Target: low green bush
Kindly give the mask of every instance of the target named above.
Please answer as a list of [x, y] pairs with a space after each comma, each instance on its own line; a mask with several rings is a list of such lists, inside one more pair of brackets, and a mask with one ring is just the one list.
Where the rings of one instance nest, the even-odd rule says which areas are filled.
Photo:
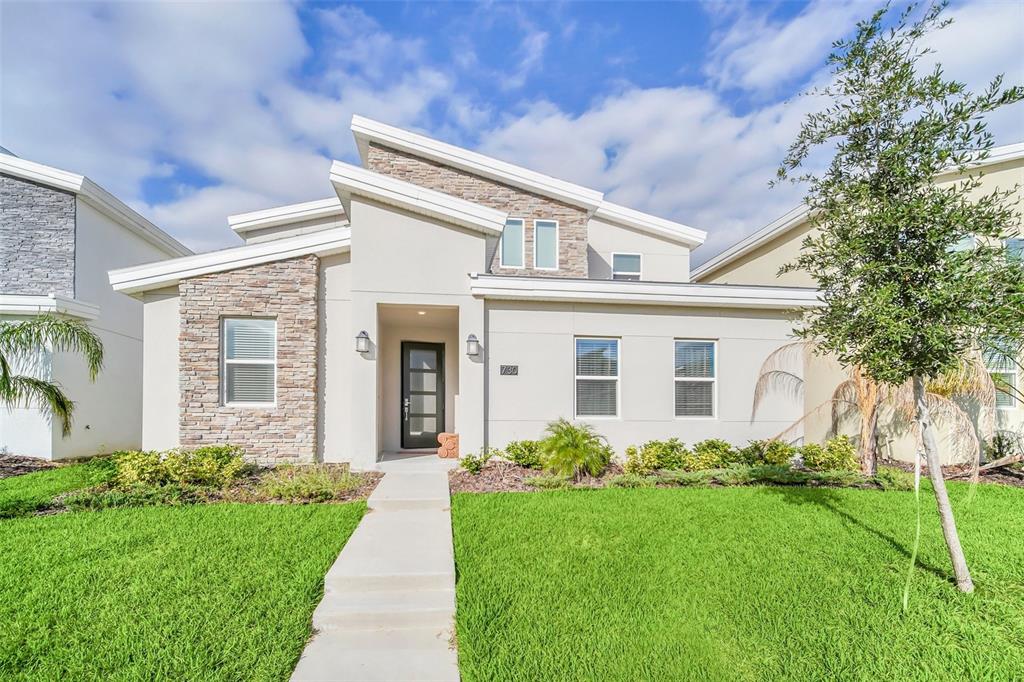
[[477, 476], [482, 470], [486, 464], [494, 455], [495, 451], [490, 448], [484, 448], [478, 453], [471, 453], [462, 457], [460, 461], [460, 466], [469, 473]]
[[667, 470], [657, 472], [655, 476], [658, 482], [668, 485], [676, 485], [684, 487], [708, 487], [714, 480], [714, 476], [717, 470], [694, 471], [678, 470]]
[[548, 424], [546, 430], [547, 436], [542, 442], [542, 448], [545, 470], [558, 476], [569, 477], [578, 480], [586, 475], [599, 476], [610, 463], [612, 451], [603, 437], [587, 424], [573, 424], [563, 418]]
[[520, 440], [508, 443], [503, 452], [503, 456], [506, 460], [523, 467], [534, 469], [543, 469], [543, 460], [541, 442], [534, 440]]
[[741, 450], [740, 460], [745, 464], [754, 465], [784, 466], [789, 464], [798, 451], [796, 447], [783, 441], [770, 439], [766, 440], [751, 441], [748, 446]]
[[1008, 457], [1022, 454], [1022, 439], [1021, 435], [1012, 431], [1004, 430], [997, 432], [989, 439], [984, 444], [983, 451], [987, 461], [993, 461]]
[[627, 473], [611, 477], [607, 481], [607, 487], [628, 488], [643, 488], [654, 487], [656, 480], [650, 476], [632, 473]]
[[624, 467], [625, 472], [631, 474], [645, 475], [657, 470], [675, 470], [683, 468], [693, 457], [692, 453], [686, 449], [685, 445], [675, 437], [665, 441], [651, 440], [640, 446], [631, 446], [626, 449], [626, 461]]
[[124, 487], [111, 489], [93, 488], [74, 493], [64, 498], [63, 503], [69, 509], [75, 511], [91, 511], [122, 507], [140, 507], [162, 505], [186, 505], [204, 502], [206, 489], [198, 486], [172, 484], [158, 485], [135, 483]]
[[246, 466], [242, 458], [243, 450], [239, 447], [231, 445], [216, 445], [197, 448], [193, 450], [175, 449], [163, 453], [155, 451], [123, 451], [114, 453], [113, 459], [116, 470], [114, 484], [116, 488], [129, 489], [140, 485], [161, 486], [172, 484], [183, 486], [191, 485], [222, 488], [238, 478], [245, 472]]
[[524, 484], [528, 486], [540, 489], [562, 489], [570, 487], [571, 483], [568, 477], [552, 474], [543, 474], [524, 479]]
[[709, 439], [696, 443], [693, 447], [692, 456], [684, 462], [683, 468], [693, 471], [721, 468], [736, 462], [737, 456], [737, 450], [729, 443], [720, 439]]
[[861, 485], [870, 480], [859, 472], [849, 469], [830, 469], [825, 471], [815, 472], [812, 479], [815, 483], [822, 485], [844, 487], [851, 487]]
[[799, 451], [805, 467], [818, 471], [854, 471], [858, 469], [858, 462], [856, 450], [849, 438], [845, 434], [826, 441], [824, 446], [812, 443], [802, 446]]
[[883, 466], [878, 468], [874, 480], [879, 486], [886, 490], [913, 490], [914, 486], [914, 474], [894, 467], [887, 467]]
[[303, 501], [320, 502], [342, 498], [344, 494], [357, 490], [364, 484], [365, 478], [359, 474], [350, 472], [347, 467], [324, 465], [294, 466], [287, 465], [277, 467], [261, 479], [258, 488], [261, 493], [273, 499], [288, 501]]
[[112, 456], [116, 468], [116, 472], [113, 483], [116, 487], [127, 489], [139, 485], [164, 485], [170, 481], [166, 470], [163, 466], [161, 453], [157, 451], [144, 451], [132, 450], [115, 452]]

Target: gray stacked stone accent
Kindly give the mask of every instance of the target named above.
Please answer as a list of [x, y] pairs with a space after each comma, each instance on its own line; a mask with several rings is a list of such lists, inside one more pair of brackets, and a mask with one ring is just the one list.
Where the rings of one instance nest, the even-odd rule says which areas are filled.
[[[312, 255], [230, 271], [200, 276], [182, 281], [179, 286], [180, 300], [180, 443], [185, 447], [228, 443], [243, 446], [248, 459], [259, 463], [310, 462], [316, 461], [317, 435], [317, 390], [319, 258]], [[221, 388], [221, 327], [223, 318], [245, 316], [276, 318], [277, 362], [276, 405], [265, 407], [224, 406]]]
[[[588, 274], [587, 245], [587, 212], [583, 209], [399, 151], [370, 143], [365, 164], [368, 169], [502, 211], [508, 212], [510, 218], [525, 219], [525, 268], [500, 268], [499, 252], [495, 250], [491, 257], [490, 271], [499, 274], [571, 278], [586, 278]], [[559, 224], [559, 270], [534, 270], [534, 220], [557, 220]]]
[[46, 295], [53, 293], [70, 297], [75, 296], [75, 246], [76, 198], [74, 194], [39, 185], [35, 183], [0, 174], [0, 293], [9, 294]]

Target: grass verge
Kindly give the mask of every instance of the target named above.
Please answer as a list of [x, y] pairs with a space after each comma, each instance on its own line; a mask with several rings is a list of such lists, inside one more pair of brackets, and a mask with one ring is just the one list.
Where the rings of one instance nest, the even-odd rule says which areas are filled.
[[932, 499], [924, 494], [922, 543], [907, 614], [901, 611], [901, 599], [914, 530], [915, 509], [913, 493], [793, 487], [556, 491], [533, 494], [460, 494], [453, 496], [453, 525], [458, 576], [457, 632], [462, 680], [556, 680], [993, 679], [1024, 679], [1024, 490], [980, 485], [969, 498], [967, 485], [950, 485], [965, 550], [978, 587], [974, 595], [960, 595], [950, 581], [949, 562]]
[[102, 484], [111, 480], [114, 475], [114, 465], [111, 459], [98, 458], [82, 462], [7, 478], [0, 480], [0, 519], [9, 518], [30, 514], [47, 506], [57, 495]]
[[8, 520], [0, 523], [0, 680], [98, 679], [281, 680], [288, 678], [310, 633], [310, 615], [322, 595], [323, 576], [366, 510], [364, 502], [326, 505], [246, 505], [234, 504], [120, 509]]

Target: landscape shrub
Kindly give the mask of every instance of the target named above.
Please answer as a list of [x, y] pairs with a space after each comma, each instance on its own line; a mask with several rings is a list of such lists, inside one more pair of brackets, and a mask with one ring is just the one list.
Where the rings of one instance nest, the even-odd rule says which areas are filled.
[[534, 440], [520, 440], [508, 443], [505, 448], [503, 454], [504, 458], [509, 461], [520, 466], [533, 469], [543, 469], [543, 463], [541, 442]]
[[712, 469], [725, 467], [736, 462], [737, 458], [736, 449], [729, 443], [720, 439], [708, 439], [694, 444], [691, 456], [685, 460], [683, 468], [692, 471]]
[[320, 502], [338, 498], [361, 487], [365, 481], [364, 476], [349, 471], [347, 467], [334, 465], [320, 465], [298, 466], [287, 465], [277, 467], [260, 480], [258, 490], [269, 498], [288, 501], [303, 501]]
[[751, 441], [747, 447], [742, 450], [740, 459], [747, 465], [762, 465], [781, 466], [788, 465], [798, 452], [796, 447], [783, 441], [769, 439], [765, 440]]
[[857, 470], [859, 465], [855, 449], [848, 436], [843, 435], [828, 440], [824, 446], [811, 443], [798, 448], [806, 468], [819, 471], [828, 471], [841, 470], [852, 471]]
[[184, 505], [200, 503], [205, 500], [205, 490], [198, 486], [172, 484], [156, 485], [141, 483], [134, 483], [124, 487], [111, 489], [93, 488], [70, 494], [61, 501], [71, 511], [91, 511], [121, 507], [137, 507], [163, 505]]
[[570, 480], [564, 476], [552, 474], [543, 474], [524, 479], [524, 484], [539, 489], [562, 489], [570, 487]]
[[675, 437], [666, 441], [651, 440], [638, 447], [633, 445], [626, 449], [626, 461], [624, 467], [625, 473], [645, 475], [657, 470], [675, 470], [684, 468], [685, 464], [693, 458], [692, 453], [686, 449], [684, 444]]
[[480, 452], [475, 454], [471, 453], [462, 457], [460, 461], [460, 466], [469, 473], [474, 475], [478, 475], [486, 464], [495, 454], [495, 450], [488, 448], [483, 448]]
[[610, 463], [612, 452], [604, 439], [588, 424], [573, 424], [563, 418], [548, 424], [546, 430], [547, 436], [542, 442], [542, 448], [545, 471], [577, 480], [586, 475], [599, 476]]
[[986, 461], [994, 461], [1005, 457], [1014, 456], [1022, 454], [1021, 439], [1021, 435], [1011, 431], [999, 431], [985, 442], [983, 450], [985, 455]]
[[851, 469], [830, 469], [812, 473], [812, 480], [816, 483], [823, 485], [846, 487], [850, 487], [863, 484], [869, 480], [859, 472]]
[[139, 485], [146, 485], [157, 486], [166, 484], [169, 480], [167, 472], [162, 463], [162, 454], [157, 451], [144, 451], [133, 450], [115, 452], [112, 456], [116, 469], [114, 483], [116, 487], [126, 489]]
[[163, 453], [155, 451], [122, 451], [113, 454], [115, 469], [114, 486], [120, 489], [129, 489], [140, 485], [159, 486], [174, 484], [181, 486], [195, 485], [222, 488], [238, 478], [244, 473], [246, 466], [242, 458], [243, 449], [232, 445], [214, 445], [201, 447], [193, 450], [175, 449]]
[[665, 470], [657, 472], [654, 476], [658, 482], [668, 485], [675, 485], [685, 487], [707, 487], [713, 482], [715, 474], [717, 470], [691, 471], [679, 470]]
[[875, 482], [885, 490], [913, 490], [914, 486], [914, 477], [913, 473], [894, 467], [879, 467], [874, 478]]
[[626, 473], [608, 478], [607, 483], [608, 487], [627, 488], [642, 488], [653, 487], [655, 484], [655, 479], [650, 476], [633, 473]]

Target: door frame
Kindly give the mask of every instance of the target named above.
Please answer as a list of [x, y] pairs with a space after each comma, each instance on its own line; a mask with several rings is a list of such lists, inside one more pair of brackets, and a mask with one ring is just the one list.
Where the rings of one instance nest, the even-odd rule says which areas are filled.
[[408, 363], [409, 351], [416, 349], [434, 350], [437, 354], [438, 359], [437, 382], [438, 408], [437, 413], [438, 433], [444, 432], [446, 416], [445, 344], [441, 342], [427, 342], [402, 340], [400, 344], [400, 360], [401, 390], [399, 398], [399, 406], [400, 445], [402, 449], [419, 449], [430, 448], [430, 446], [408, 446], [407, 441], [407, 422], [404, 411], [404, 401], [410, 397], [409, 378], [410, 374]]

